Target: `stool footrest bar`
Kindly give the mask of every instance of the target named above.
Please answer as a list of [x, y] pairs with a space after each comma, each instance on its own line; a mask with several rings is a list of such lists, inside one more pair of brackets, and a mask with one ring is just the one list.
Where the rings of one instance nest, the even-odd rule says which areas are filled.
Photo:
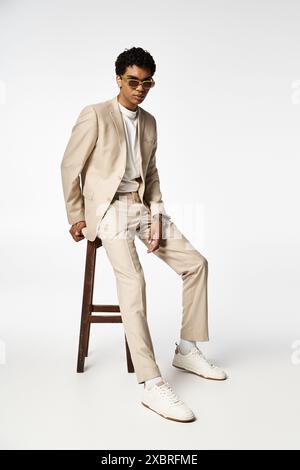
[[120, 315], [113, 315], [115, 316], [109, 315], [89, 315], [88, 319], [86, 320], [90, 323], [122, 323], [122, 319]]
[[90, 304], [90, 312], [120, 312], [120, 307], [117, 305], [96, 305], [92, 304], [91, 306]]

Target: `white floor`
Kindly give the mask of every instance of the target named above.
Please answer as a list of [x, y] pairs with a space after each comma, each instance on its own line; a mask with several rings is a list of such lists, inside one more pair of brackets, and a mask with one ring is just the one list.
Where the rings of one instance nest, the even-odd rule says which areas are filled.
[[[2, 275], [0, 333], [0, 448], [5, 449], [251, 449], [300, 448], [299, 426], [300, 408], [300, 361], [292, 361], [293, 345], [300, 337], [296, 285], [287, 278], [284, 285], [279, 272], [284, 272], [285, 263], [278, 256], [274, 262], [264, 253], [264, 262], [257, 263], [256, 251], [244, 250], [243, 267], [238, 256], [233, 260], [230, 252], [223, 251], [210, 257], [209, 291], [209, 311], [210, 341], [201, 345], [205, 354], [229, 373], [229, 379], [224, 382], [209, 381], [170, 366], [181, 321], [181, 279], [162, 262], [144, 253], [143, 247], [138, 244], [147, 283], [147, 315], [157, 361], [164, 375], [178, 394], [193, 410], [198, 420], [192, 423], [179, 423], [164, 419], [140, 404], [143, 385], [138, 385], [135, 374], [127, 374], [123, 324], [92, 324], [90, 351], [84, 374], [77, 374], [76, 369], [85, 248], [66, 242], [63, 252], [59, 252], [60, 243], [51, 242], [52, 250], [48, 252], [43, 245], [39, 247], [35, 241], [30, 245], [17, 238], [2, 255], [7, 268]], [[117, 301], [112, 269], [101, 251], [97, 263], [94, 296], [94, 303], [113, 303]], [[219, 267], [226, 266], [227, 278]]]
[[[77, 300], [65, 310], [63, 319], [58, 313], [60, 299], [49, 299], [43, 307], [43, 295], [39, 304], [31, 307], [24, 289], [15, 300], [12, 294], [7, 296], [20, 306], [20, 311], [6, 320], [2, 338], [6, 339], [6, 362], [0, 366], [1, 378], [1, 423], [0, 440], [2, 449], [194, 449], [299, 448], [300, 384], [299, 378], [300, 366], [291, 364], [291, 338], [268, 342], [262, 337], [236, 341], [234, 332], [228, 339], [214, 339], [203, 345], [203, 351], [212, 359], [228, 371], [230, 378], [224, 382], [207, 381], [196, 376], [173, 368], [170, 364], [173, 356], [175, 336], [173, 330], [160, 332], [152, 320], [153, 339], [158, 363], [177, 393], [186, 401], [196, 414], [197, 420], [192, 423], [177, 423], [162, 418], [139, 404], [143, 385], [138, 385], [134, 374], [127, 374], [122, 325], [93, 325], [90, 355], [86, 362], [86, 371], [82, 374], [75, 373], [79, 319]], [[22, 328], [17, 328], [17, 319], [22, 323]], [[54, 310], [51, 323], [48, 318]]]

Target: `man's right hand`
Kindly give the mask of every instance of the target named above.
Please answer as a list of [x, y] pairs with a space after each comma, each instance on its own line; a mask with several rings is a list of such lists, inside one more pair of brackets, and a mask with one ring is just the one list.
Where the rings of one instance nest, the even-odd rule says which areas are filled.
[[85, 221], [80, 221], [72, 225], [69, 231], [76, 242], [80, 241], [85, 238], [83, 234], [82, 233], [82, 228], [86, 227], [86, 225]]

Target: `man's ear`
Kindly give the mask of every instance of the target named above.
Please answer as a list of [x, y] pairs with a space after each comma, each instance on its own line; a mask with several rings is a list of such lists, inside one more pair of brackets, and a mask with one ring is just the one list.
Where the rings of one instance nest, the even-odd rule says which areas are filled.
[[117, 86], [118, 84], [119, 88], [122, 88], [121, 83], [121, 79], [119, 75], [117, 75], [116, 78]]

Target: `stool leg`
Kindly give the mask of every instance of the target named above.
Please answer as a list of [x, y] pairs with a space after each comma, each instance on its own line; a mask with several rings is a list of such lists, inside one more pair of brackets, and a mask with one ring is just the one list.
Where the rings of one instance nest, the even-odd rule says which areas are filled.
[[82, 309], [80, 331], [79, 342], [78, 355], [77, 368], [77, 372], [84, 372], [84, 367], [85, 357], [87, 356], [88, 350], [90, 327], [89, 317], [91, 314], [91, 308], [93, 296], [94, 278], [95, 271], [96, 253], [96, 247], [95, 243], [88, 240], [87, 243], [86, 259], [83, 294]]
[[126, 351], [127, 365], [127, 369], [129, 373], [133, 373], [134, 371], [134, 367], [132, 361], [131, 355], [127, 340], [126, 335], [125, 333], [125, 341]]
[[90, 327], [91, 325], [89, 321], [87, 328], [86, 343], [85, 347], [86, 345], [85, 352], [85, 357], [88, 357], [89, 342], [90, 336]]

